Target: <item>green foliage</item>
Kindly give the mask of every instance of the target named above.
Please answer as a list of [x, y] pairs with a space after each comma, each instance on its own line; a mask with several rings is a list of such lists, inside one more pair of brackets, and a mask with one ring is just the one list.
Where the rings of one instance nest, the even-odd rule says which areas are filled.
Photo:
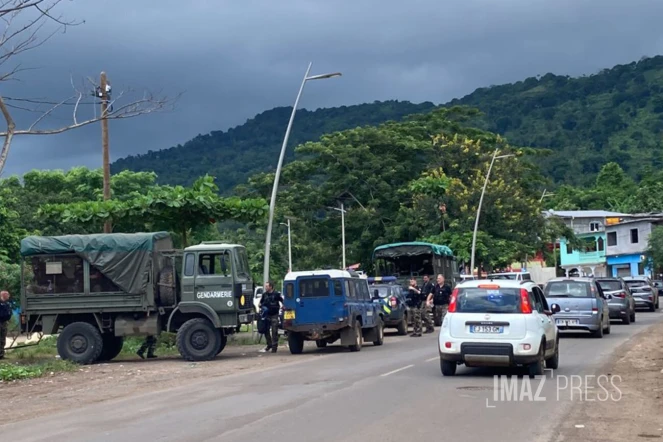
[[21, 268], [19, 264], [16, 264], [0, 261], [0, 290], [7, 290], [11, 296], [10, 300], [15, 306], [18, 304], [19, 300], [21, 284]]
[[649, 237], [648, 244], [646, 251], [646, 255], [648, 258], [649, 263], [655, 270], [659, 270], [663, 269], [663, 226], [656, 226], [652, 231]]
[[[259, 114], [242, 125], [224, 131], [214, 131], [206, 135], [200, 135], [182, 145], [159, 151], [120, 159], [111, 165], [112, 174], [126, 169], [138, 171], [154, 171], [158, 174], [160, 183], [190, 185], [199, 177], [208, 174], [214, 176], [217, 184], [224, 194], [257, 172], [275, 167], [292, 107], [279, 107]], [[290, 146], [317, 140], [325, 134], [368, 125], [376, 125], [393, 120], [400, 120], [407, 115], [426, 112], [434, 108], [433, 103], [427, 102], [419, 104], [396, 101], [387, 101], [311, 111], [301, 109], [297, 110], [296, 119], [289, 141]], [[287, 151], [286, 162], [294, 157], [292, 148]]]
[[35, 364], [24, 365], [5, 363], [0, 363], [0, 382], [8, 382], [41, 377], [45, 375], [54, 374], [60, 372], [74, 371], [77, 367], [75, 364], [65, 361], [57, 360], [47, 362], [43, 362]]

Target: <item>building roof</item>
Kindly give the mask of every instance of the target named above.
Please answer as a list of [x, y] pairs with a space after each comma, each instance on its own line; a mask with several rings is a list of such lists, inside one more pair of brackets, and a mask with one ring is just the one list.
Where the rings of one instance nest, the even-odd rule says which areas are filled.
[[606, 226], [606, 229], [617, 227], [624, 225], [638, 223], [652, 223], [663, 222], [663, 214], [662, 216], [654, 217], [650, 216], [650, 217], [630, 219], [614, 224]]
[[594, 218], [617, 217], [629, 217], [633, 215], [623, 213], [601, 210], [588, 210], [566, 211], [556, 211], [551, 209], [543, 213], [549, 216], [556, 216], [564, 218]]

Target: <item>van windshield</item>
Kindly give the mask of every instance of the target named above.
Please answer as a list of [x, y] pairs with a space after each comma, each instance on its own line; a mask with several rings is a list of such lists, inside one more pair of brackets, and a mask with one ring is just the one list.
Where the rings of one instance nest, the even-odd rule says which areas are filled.
[[545, 296], [557, 298], [563, 297], [584, 298], [592, 297], [589, 284], [585, 282], [573, 281], [554, 281], [547, 284], [545, 291]]
[[325, 297], [329, 296], [330, 292], [329, 287], [330, 279], [326, 278], [308, 278], [306, 279], [299, 280], [299, 297], [305, 298], [318, 297]]
[[457, 297], [456, 312], [461, 313], [521, 313], [520, 290], [515, 288], [500, 288], [496, 289], [476, 288], [463, 288], [459, 290]]

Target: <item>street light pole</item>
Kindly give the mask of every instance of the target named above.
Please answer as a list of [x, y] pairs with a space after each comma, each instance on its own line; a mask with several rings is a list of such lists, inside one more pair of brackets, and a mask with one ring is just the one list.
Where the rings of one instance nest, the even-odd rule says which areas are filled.
[[264, 261], [263, 284], [269, 280], [270, 249], [271, 247], [271, 237], [278, 185], [287, 145], [294, 119], [297, 107], [305, 85], [307, 81], [330, 78], [334, 77], [341, 76], [341, 72], [309, 76], [312, 63], [309, 64], [299, 89], [292, 111], [282, 145], [275, 175], [270, 202], [268, 222], [266, 234]]
[[346, 258], [345, 235], [345, 221], [344, 217], [346, 212], [343, 202], [340, 202], [340, 208], [334, 207], [327, 207], [330, 209], [341, 212], [342, 230], [342, 262], [343, 270], [347, 269], [346, 262]]
[[287, 218], [287, 223], [281, 223], [281, 225], [283, 225], [287, 226], [288, 236], [288, 255], [289, 267], [288, 272], [292, 272], [293, 268], [292, 267], [292, 256], [291, 235], [291, 222], [290, 218]]
[[[492, 157], [486, 176], [480, 199], [477, 210], [473, 235], [471, 254], [471, 264], [470, 271], [473, 276], [475, 261], [476, 242], [479, 222], [482, 205], [485, 193], [488, 183], [491, 171], [494, 163], [496, 159], [510, 157], [515, 155], [511, 155], [513, 154], [497, 156], [500, 148], [496, 148]], [[477, 272], [477, 277], [480, 278], [480, 268]]]

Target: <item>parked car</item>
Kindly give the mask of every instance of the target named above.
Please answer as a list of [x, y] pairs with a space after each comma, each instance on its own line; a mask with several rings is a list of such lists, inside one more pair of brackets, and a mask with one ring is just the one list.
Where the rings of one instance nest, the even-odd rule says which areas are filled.
[[406, 299], [402, 287], [397, 283], [397, 277], [391, 277], [373, 278], [369, 277], [368, 281], [370, 285], [373, 301], [378, 304], [380, 309], [384, 312], [384, 328], [396, 328], [399, 335], [406, 335], [408, 332], [408, 327], [410, 319], [410, 310], [407, 306]]
[[646, 276], [634, 276], [630, 277], [624, 277], [623, 279], [630, 289], [635, 301], [636, 308], [646, 308], [653, 312], [659, 308], [659, 296], [658, 289], [655, 288], [650, 278]]
[[600, 287], [606, 295], [610, 294], [613, 298], [608, 300], [609, 314], [610, 319], [621, 319], [624, 324], [629, 324], [636, 321], [635, 308], [635, 301], [628, 286], [622, 278], [595, 278]]
[[317, 270], [292, 272], [287, 274], [284, 280], [284, 314], [283, 326], [288, 336], [289, 349], [292, 354], [301, 354], [306, 340], [313, 340], [320, 349], [340, 339], [342, 345], [346, 346], [352, 351], [360, 351], [364, 340], [379, 346], [383, 344], [383, 330], [384, 313], [372, 299], [369, 290], [367, 279], [361, 277], [354, 272], [343, 270]]
[[544, 367], [555, 369], [559, 366], [559, 340], [557, 328], [552, 320], [552, 315], [560, 310], [558, 306], [548, 304], [541, 289], [532, 281], [498, 280], [474, 280], [461, 283], [453, 291], [448, 310], [439, 334], [439, 348], [441, 371], [444, 376], [454, 376], [458, 365], [463, 364], [469, 367], [480, 366], [527, 366], [530, 376], [543, 375]]
[[548, 303], [557, 303], [560, 307], [560, 311], [555, 317], [556, 326], [561, 330], [583, 330], [588, 331], [598, 338], [602, 338], [604, 334], [610, 334], [610, 314], [607, 300], [611, 299], [611, 295], [605, 295], [595, 279], [586, 277], [563, 278], [552, 278], [547, 284], [544, 292]]

